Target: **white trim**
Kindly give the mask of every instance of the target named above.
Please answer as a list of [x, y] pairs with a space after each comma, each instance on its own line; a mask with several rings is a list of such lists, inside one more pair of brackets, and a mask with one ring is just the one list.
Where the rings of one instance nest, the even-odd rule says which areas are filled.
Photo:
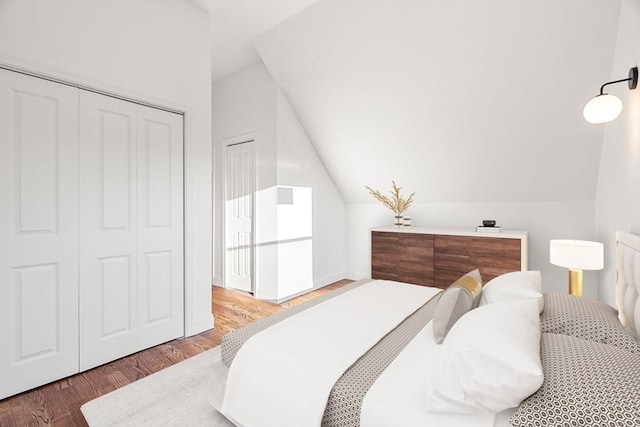
[[[193, 127], [191, 109], [187, 109], [184, 113], [184, 233], [184, 282], [185, 286], [184, 293], [184, 333], [185, 337], [192, 336], [210, 329], [214, 328], [215, 324], [213, 313], [203, 318], [195, 318], [197, 292], [194, 291], [196, 285], [193, 275], [195, 269], [193, 256], [196, 252], [194, 218], [196, 211], [194, 204], [193, 190], [195, 186], [193, 159], [191, 152], [193, 148], [193, 138], [191, 134]], [[213, 253], [213, 227], [209, 240]], [[212, 278], [212, 266], [207, 277]], [[211, 292], [208, 292], [209, 298], [211, 298]]]
[[76, 87], [82, 89], [121, 99], [132, 102], [181, 114], [185, 113], [191, 109], [187, 106], [175, 101], [140, 92], [104, 81], [89, 78], [52, 67], [24, 58], [20, 58], [0, 50], [0, 66], [9, 70]]
[[320, 279], [318, 279], [314, 280], [314, 289], [320, 288], [337, 282], [346, 278], [346, 273], [342, 272], [340, 273], [336, 273], [329, 276], [326, 276]]
[[528, 232], [524, 234], [524, 235], [521, 239], [521, 270], [523, 271], [527, 271], [528, 269]]
[[[191, 154], [194, 144], [192, 134], [193, 125], [192, 120], [193, 111], [191, 107], [175, 101], [136, 91], [107, 82], [88, 78], [84, 76], [54, 68], [32, 60], [15, 56], [0, 50], [0, 67], [13, 71], [18, 72], [114, 97], [136, 103], [158, 108], [183, 115], [184, 127], [184, 264], [184, 317], [184, 336], [190, 336], [214, 328], [214, 317], [212, 313], [204, 318], [194, 318], [195, 305], [194, 301], [195, 295], [193, 273], [194, 235], [193, 218], [196, 212], [193, 206], [193, 190], [194, 186], [193, 161]], [[209, 240], [213, 246], [213, 237]]]
[[226, 177], [227, 147], [243, 143], [254, 142], [254, 190], [252, 206], [252, 245], [253, 245], [251, 257], [251, 293], [255, 296], [257, 287], [256, 268], [256, 260], [257, 252], [255, 249], [256, 217], [255, 219], [256, 207], [256, 194], [258, 186], [257, 175], [258, 177], [258, 162], [257, 149], [255, 145], [257, 132], [250, 132], [222, 139], [221, 144], [225, 152], [221, 154], [221, 187], [220, 191], [221, 203], [221, 250], [222, 254], [221, 263], [221, 273], [219, 277], [219, 282], [221, 287], [226, 288], [226, 218]]
[[224, 138], [222, 141], [224, 147], [245, 143], [251, 142], [255, 142], [257, 133], [256, 132], [248, 133], [232, 137]]
[[214, 236], [215, 236], [216, 224], [216, 207], [217, 203], [216, 178], [215, 172], [217, 163], [218, 154], [217, 144], [216, 146], [215, 141], [212, 137], [211, 142], [211, 154], [212, 152], [211, 161], [212, 168], [211, 179], [211, 226], [212, 236], [211, 259], [211, 281], [212, 285], [221, 284], [217, 286], [222, 287], [220, 278], [216, 274], [216, 248]]
[[374, 227], [369, 231], [380, 232], [405, 233], [414, 234], [427, 234], [438, 235], [457, 236], [480, 237], [518, 239], [523, 239], [527, 237], [528, 233], [527, 231], [519, 230], [502, 230], [498, 232], [483, 233], [475, 231], [475, 229], [469, 228], [452, 228], [430, 227], [423, 226], [401, 227], [388, 227]]
[[346, 273], [345, 274], [345, 278], [349, 280], [353, 280], [355, 281], [367, 278], [371, 278], [369, 276], [361, 273], [352, 272], [348, 272]]
[[615, 269], [616, 273], [615, 292], [616, 309], [618, 310], [618, 317], [623, 326], [635, 337], [640, 339], [640, 315], [636, 308], [640, 303], [640, 299], [638, 291], [640, 288], [640, 276], [638, 273], [638, 260], [640, 256], [640, 236], [627, 232], [617, 231], [615, 235]]
[[279, 299], [267, 299], [266, 301], [272, 302], [278, 304], [280, 304], [286, 301], [293, 299], [297, 297], [314, 291], [330, 285], [342, 280], [346, 279], [346, 274], [342, 273], [326, 277], [319, 281], [314, 281], [314, 287], [306, 289]]

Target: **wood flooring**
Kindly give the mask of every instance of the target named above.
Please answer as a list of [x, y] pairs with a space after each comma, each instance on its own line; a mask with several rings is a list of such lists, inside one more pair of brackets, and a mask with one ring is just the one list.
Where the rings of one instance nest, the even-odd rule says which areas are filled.
[[212, 308], [215, 319], [215, 329], [194, 336], [169, 342], [134, 354], [90, 370], [49, 384], [0, 401], [0, 427], [42, 426], [88, 426], [79, 408], [82, 404], [211, 348], [219, 345], [224, 334], [250, 323], [341, 287], [352, 281], [343, 280], [278, 305], [263, 301], [256, 300], [246, 293], [216, 287], [212, 288]]

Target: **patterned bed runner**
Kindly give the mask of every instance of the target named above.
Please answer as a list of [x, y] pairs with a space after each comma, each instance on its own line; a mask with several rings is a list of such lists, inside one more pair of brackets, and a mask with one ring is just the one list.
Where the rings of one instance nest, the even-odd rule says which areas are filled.
[[[353, 364], [336, 383], [330, 393], [322, 420], [322, 427], [359, 427], [361, 406], [366, 393], [380, 375], [421, 329], [428, 324], [431, 319], [441, 293], [439, 293], [418, 309], [384, 337]], [[363, 279], [334, 291], [261, 320], [229, 333], [223, 337], [221, 348], [223, 362], [229, 367], [238, 351], [247, 340], [257, 333], [271, 326], [308, 308], [370, 282], [370, 279]]]
[[388, 334], [351, 366], [336, 383], [330, 394], [322, 421], [322, 427], [360, 427], [360, 415], [362, 403], [366, 393], [380, 375], [413, 338], [426, 326], [433, 317], [433, 313], [441, 294], [440, 292], [404, 321], [395, 329]]

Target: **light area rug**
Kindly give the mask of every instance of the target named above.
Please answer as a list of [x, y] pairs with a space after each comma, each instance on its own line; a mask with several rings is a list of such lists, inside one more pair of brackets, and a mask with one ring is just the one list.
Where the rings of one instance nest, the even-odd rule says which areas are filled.
[[80, 409], [91, 427], [183, 426], [234, 427], [232, 423], [213, 408], [210, 403], [214, 373], [213, 367], [221, 358], [220, 346], [218, 346], [93, 400], [84, 404]]

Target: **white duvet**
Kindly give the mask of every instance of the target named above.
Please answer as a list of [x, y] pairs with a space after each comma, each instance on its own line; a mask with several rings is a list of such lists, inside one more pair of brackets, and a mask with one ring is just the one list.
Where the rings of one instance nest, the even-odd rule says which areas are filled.
[[441, 348], [433, 338], [432, 321], [426, 327], [421, 330], [380, 376], [365, 395], [362, 406], [360, 427], [406, 427], [429, 426], [466, 427], [483, 427], [494, 426], [496, 417], [495, 413], [475, 414], [432, 413], [427, 410], [427, 381], [436, 365], [432, 362], [437, 359], [438, 352]]
[[440, 291], [439, 289], [378, 280], [359, 287], [295, 315], [255, 335], [246, 342], [237, 354], [229, 370], [221, 412], [237, 425], [247, 427], [258, 426], [299, 427], [320, 425], [328, 397], [335, 383], [346, 370], [378, 341], [407, 317]]

